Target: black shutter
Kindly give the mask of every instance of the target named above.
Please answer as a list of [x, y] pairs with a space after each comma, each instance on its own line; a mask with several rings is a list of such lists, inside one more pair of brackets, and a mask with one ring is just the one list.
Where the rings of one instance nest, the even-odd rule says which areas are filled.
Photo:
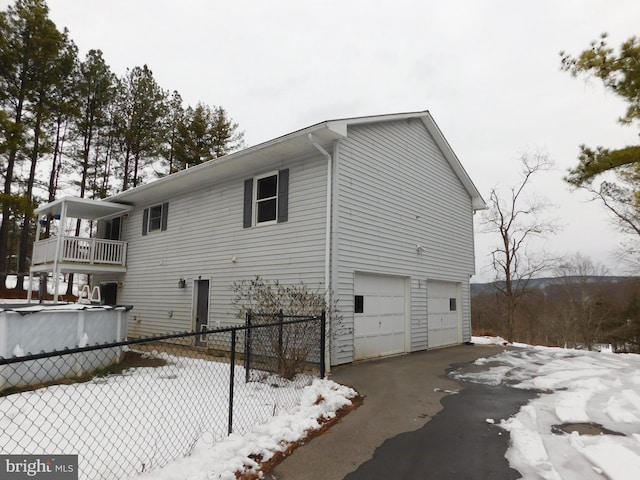
[[168, 208], [168, 204], [166, 201], [162, 206], [161, 228], [161, 232], [167, 230], [167, 224]]
[[243, 224], [243, 228], [248, 228], [252, 226], [252, 214], [253, 192], [253, 179], [251, 178], [244, 181], [244, 201]]
[[288, 197], [289, 175], [289, 169], [283, 169], [278, 172], [279, 177], [278, 180], [278, 206], [277, 219], [278, 223], [280, 223], [288, 221]]
[[147, 228], [148, 222], [149, 210], [148, 208], [143, 210], [143, 217], [142, 234], [143, 236], [147, 235]]

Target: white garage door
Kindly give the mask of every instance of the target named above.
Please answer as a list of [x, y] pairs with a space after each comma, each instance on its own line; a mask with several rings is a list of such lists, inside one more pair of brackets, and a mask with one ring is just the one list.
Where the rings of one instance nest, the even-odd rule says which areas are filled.
[[429, 281], [427, 291], [428, 325], [428, 346], [431, 348], [461, 343], [461, 327], [460, 304], [458, 283], [448, 282]]
[[361, 274], [356, 274], [354, 290], [354, 359], [357, 360], [401, 353], [405, 352], [405, 308], [406, 302], [405, 279], [401, 277]]

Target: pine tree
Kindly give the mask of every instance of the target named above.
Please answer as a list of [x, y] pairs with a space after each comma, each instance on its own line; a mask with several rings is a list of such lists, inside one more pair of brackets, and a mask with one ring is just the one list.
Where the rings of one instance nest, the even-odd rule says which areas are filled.
[[85, 198], [90, 177], [92, 173], [92, 168], [96, 168], [99, 161], [91, 162], [91, 155], [97, 156], [99, 152], [96, 148], [96, 141], [99, 135], [109, 127], [109, 115], [110, 109], [115, 99], [115, 76], [104, 60], [100, 50], [90, 50], [79, 67], [76, 83], [79, 110], [77, 120], [74, 127], [76, 134], [78, 146], [73, 155], [73, 162], [80, 177], [77, 183], [80, 198]]
[[244, 147], [244, 132], [238, 130], [239, 125], [230, 118], [223, 107], [219, 106], [215, 108], [215, 116], [213, 128], [213, 138], [214, 150], [216, 158], [240, 149]]
[[[636, 235], [640, 235], [640, 145], [632, 145], [617, 149], [612, 149], [600, 146], [594, 148], [581, 145], [578, 165], [570, 170], [565, 180], [572, 185], [586, 190], [602, 203], [616, 221], [621, 231], [628, 234], [635, 239], [623, 245], [620, 258], [636, 270], [640, 263], [640, 253]], [[594, 76], [602, 81], [606, 89], [627, 102], [626, 114], [617, 120], [623, 125], [640, 127], [640, 37], [632, 37], [624, 42], [617, 52], [607, 44], [607, 35], [603, 34], [599, 40], [592, 42], [590, 48], [582, 52], [575, 58], [561, 51], [563, 69], [574, 76], [585, 75]], [[602, 176], [606, 172], [613, 172], [615, 180], [611, 181], [611, 176]]]
[[[181, 96], [178, 91], [173, 91], [170, 101], [169, 99], [167, 114], [165, 121], [165, 129], [166, 145], [162, 153], [162, 170], [155, 172], [159, 177], [177, 172], [182, 168], [179, 161], [176, 158], [176, 149], [178, 145], [178, 131], [184, 119], [185, 112], [183, 106], [183, 101]], [[165, 169], [167, 173], [164, 173]]]
[[222, 107], [210, 107], [202, 103], [198, 103], [195, 108], [187, 107], [182, 120], [178, 125], [177, 132], [177, 139], [175, 147], [175, 158], [182, 169], [218, 158], [240, 148], [244, 145], [243, 140], [243, 132], [238, 132], [238, 124], [233, 122]]
[[116, 127], [122, 146], [120, 162], [120, 167], [122, 174], [122, 191], [138, 186], [144, 181], [144, 169], [160, 156], [160, 146], [163, 140], [162, 120], [166, 118], [167, 106], [167, 93], [157, 84], [150, 69], [145, 65], [141, 67], [135, 67], [126, 74], [120, 83], [117, 123]]
[[[563, 52], [559, 52], [562, 58], [562, 69], [577, 77], [582, 74], [593, 75], [601, 80], [607, 90], [622, 98], [628, 105], [626, 113], [623, 117], [619, 118], [619, 122], [624, 125], [640, 124], [640, 37], [632, 37], [623, 43], [617, 53], [607, 43], [607, 35], [603, 34], [599, 41], [593, 41], [589, 49], [583, 51], [575, 58]], [[570, 170], [566, 181], [576, 186], [581, 186], [590, 181], [599, 174], [621, 166], [640, 163], [640, 145], [636, 145], [614, 150], [603, 147], [592, 148], [582, 145], [578, 166]]]
[[[0, 105], [10, 119], [6, 137], [6, 167], [3, 192], [2, 219], [0, 226], [0, 287], [6, 286], [7, 259], [10, 221], [18, 214], [23, 216], [23, 232], [20, 239], [19, 270], [25, 272], [30, 217], [31, 195], [35, 179], [36, 165], [44, 146], [44, 124], [50, 116], [49, 103], [52, 87], [59, 74], [60, 53], [68, 40], [48, 17], [48, 8], [43, 0], [17, 0], [16, 4], [0, 15], [0, 63]], [[16, 164], [24, 155], [30, 163], [29, 174], [25, 184], [25, 202], [12, 202], [8, 200], [14, 197], [13, 187], [16, 181], [14, 175]], [[11, 204], [25, 207], [23, 212], [11, 212]], [[21, 276], [17, 286], [21, 288]]]
[[[103, 59], [101, 50], [90, 50], [76, 72], [75, 83], [78, 110], [74, 127], [77, 146], [74, 150], [72, 157], [75, 172], [79, 174], [79, 179], [75, 182], [79, 190], [78, 196], [84, 199], [86, 195], [92, 168], [97, 168], [100, 162], [97, 158], [92, 162], [90, 157], [93, 151], [97, 156], [99, 151], [94, 149], [94, 144], [99, 132], [108, 126], [108, 111], [114, 100], [115, 94], [114, 83], [116, 79]], [[79, 237], [82, 227], [82, 220], [76, 218], [75, 235]], [[71, 295], [73, 286], [73, 274], [69, 274], [67, 295]]]

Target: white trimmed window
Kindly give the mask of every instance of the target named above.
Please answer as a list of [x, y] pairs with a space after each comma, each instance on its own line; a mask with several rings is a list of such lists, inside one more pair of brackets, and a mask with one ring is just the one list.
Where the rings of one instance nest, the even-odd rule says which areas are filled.
[[278, 202], [278, 173], [276, 172], [254, 178], [254, 190], [255, 194], [254, 203], [254, 210], [255, 214], [254, 223], [255, 225], [274, 222], [277, 220]]
[[161, 204], [155, 205], [145, 209], [143, 212], [143, 216], [142, 235], [146, 235], [151, 232], [167, 230], [168, 206], [167, 202]]
[[275, 223], [280, 223], [288, 221], [288, 201], [289, 169], [285, 169], [274, 172], [270, 172], [244, 181], [244, 206], [243, 227], [246, 228], [259, 225], [265, 225]]

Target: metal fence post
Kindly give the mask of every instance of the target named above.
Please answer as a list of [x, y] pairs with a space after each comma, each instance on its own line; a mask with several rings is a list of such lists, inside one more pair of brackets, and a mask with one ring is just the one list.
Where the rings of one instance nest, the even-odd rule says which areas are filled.
[[230, 373], [229, 400], [228, 435], [232, 434], [233, 418], [233, 411], [234, 389], [235, 368], [236, 350], [236, 335], [237, 329], [232, 329], [232, 335]]
[[324, 378], [326, 370], [325, 360], [326, 338], [326, 313], [324, 310], [321, 315], [320, 350], [320, 378]]
[[278, 368], [280, 372], [283, 367], [285, 360], [286, 353], [284, 352], [283, 345], [283, 328], [284, 316], [282, 308], [277, 315], [279, 327], [278, 328]]
[[244, 357], [245, 379], [245, 383], [248, 383], [250, 379], [251, 359], [252, 338], [252, 327], [251, 310], [248, 310], [246, 314], [246, 326], [248, 327], [245, 332], [245, 342]]

